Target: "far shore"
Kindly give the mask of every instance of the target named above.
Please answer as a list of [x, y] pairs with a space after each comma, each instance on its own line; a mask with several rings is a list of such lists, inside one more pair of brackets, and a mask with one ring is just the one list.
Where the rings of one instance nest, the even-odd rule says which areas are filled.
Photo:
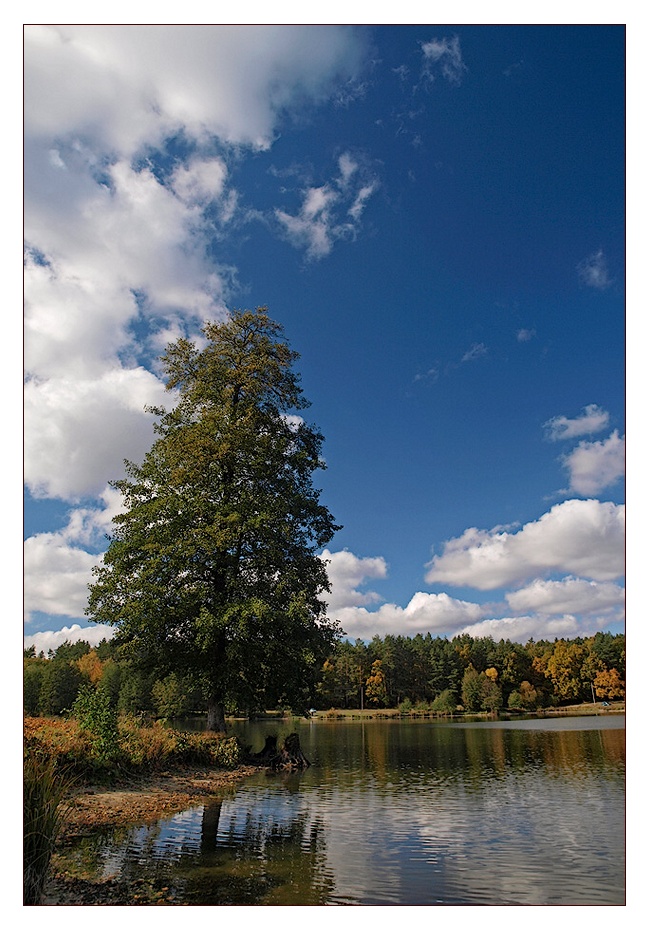
[[[397, 709], [362, 709], [357, 708], [318, 710], [312, 712], [311, 720], [343, 720], [416, 719], [422, 718], [443, 720], [452, 718], [469, 720], [494, 719], [515, 719], [525, 717], [536, 717], [540, 718], [573, 715], [578, 716], [616, 714], [625, 713], [625, 700], [604, 702], [600, 701], [596, 703], [588, 702], [573, 705], [541, 708], [534, 710], [525, 710], [505, 709], [496, 714], [490, 712], [447, 714], [425, 713], [413, 712], [409, 714], [403, 714]], [[268, 710], [266, 714], [258, 716], [254, 721], [304, 719], [306, 717], [297, 717]], [[230, 721], [248, 721], [241, 717], [232, 717]]]

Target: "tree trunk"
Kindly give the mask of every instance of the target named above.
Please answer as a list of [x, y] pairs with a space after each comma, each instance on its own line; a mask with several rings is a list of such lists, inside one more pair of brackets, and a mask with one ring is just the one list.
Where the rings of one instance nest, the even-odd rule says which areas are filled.
[[224, 704], [215, 699], [210, 699], [208, 702], [206, 727], [206, 731], [226, 734], [226, 729]]

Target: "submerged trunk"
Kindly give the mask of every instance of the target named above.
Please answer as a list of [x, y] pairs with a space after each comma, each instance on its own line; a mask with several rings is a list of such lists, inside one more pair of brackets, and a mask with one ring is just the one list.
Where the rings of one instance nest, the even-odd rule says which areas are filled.
[[215, 699], [211, 699], [208, 703], [207, 713], [206, 730], [210, 732], [226, 733], [226, 729], [224, 704]]

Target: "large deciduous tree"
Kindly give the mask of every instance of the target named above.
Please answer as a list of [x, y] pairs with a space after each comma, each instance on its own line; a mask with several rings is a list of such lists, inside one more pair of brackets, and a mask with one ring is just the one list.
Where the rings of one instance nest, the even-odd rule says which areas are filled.
[[270, 319], [265, 308], [235, 312], [225, 323], [206, 322], [202, 347], [182, 338], [170, 345], [162, 357], [168, 390], [176, 397], [171, 409], [155, 408], [157, 438], [141, 465], [126, 461], [126, 478], [112, 483], [123, 495], [124, 511], [115, 517], [108, 548], [91, 587], [87, 614], [95, 621], [115, 625], [122, 650], [140, 667], [189, 676], [201, 684], [208, 706], [208, 729], [225, 730], [224, 707], [231, 702], [250, 710], [280, 702], [308, 707], [308, 686], [332, 648], [339, 632], [320, 597], [330, 589], [325, 564], [318, 554], [338, 528], [312, 483], [313, 473], [324, 466], [321, 454], [323, 436], [298, 414], [308, 406], [293, 368], [298, 355], [287, 346], [281, 327]]

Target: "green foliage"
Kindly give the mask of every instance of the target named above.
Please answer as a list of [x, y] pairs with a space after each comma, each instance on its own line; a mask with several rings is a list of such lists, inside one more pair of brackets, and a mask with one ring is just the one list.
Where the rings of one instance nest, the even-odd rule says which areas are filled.
[[463, 676], [462, 685], [462, 699], [465, 710], [471, 712], [478, 712], [482, 707], [482, 683], [480, 675], [471, 663], [466, 669]]
[[69, 780], [58, 772], [55, 759], [35, 753], [25, 757], [23, 773], [23, 872], [24, 880], [23, 897], [24, 905], [36, 905], [40, 904], [56, 840], [62, 821], [62, 801], [69, 789]]
[[494, 713], [500, 709], [503, 703], [503, 698], [500, 686], [494, 680], [487, 677], [484, 672], [481, 676], [481, 709]]
[[235, 312], [229, 322], [205, 324], [203, 350], [183, 339], [169, 346], [163, 360], [168, 390], [177, 392], [178, 400], [171, 410], [155, 409], [157, 439], [141, 464], [127, 463], [127, 478], [113, 484], [124, 496], [125, 510], [115, 518], [112, 538], [90, 593], [88, 615], [95, 621], [117, 625], [117, 643], [133, 662], [162, 676], [174, 670], [202, 686], [211, 719], [228, 700], [252, 708], [304, 701], [340, 630], [327, 617], [321, 594], [330, 589], [325, 566], [318, 554], [337, 528], [312, 485], [312, 474], [322, 467], [322, 434], [293, 415], [308, 406], [291, 367], [298, 356], [286, 346], [279, 328], [262, 308], [254, 312]]
[[523, 680], [517, 690], [513, 690], [509, 695], [507, 703], [510, 708], [528, 710], [532, 710], [539, 706], [540, 696], [535, 687], [529, 681]]
[[69, 660], [64, 657], [59, 658], [57, 649], [57, 657], [50, 658], [45, 662], [39, 697], [39, 712], [43, 715], [57, 715], [70, 709], [84, 681], [83, 676], [73, 660]]
[[155, 710], [159, 718], [170, 718], [179, 717], [188, 712], [190, 697], [187, 685], [182, 682], [178, 675], [173, 672], [161, 680], [154, 682], [151, 692]]
[[41, 700], [41, 693], [42, 685], [45, 673], [46, 663], [44, 659], [39, 660], [31, 655], [24, 663], [23, 684], [23, 696], [24, 712], [28, 715], [35, 715], [38, 713]]
[[74, 702], [72, 710], [73, 714], [78, 721], [81, 729], [90, 733], [93, 737], [93, 751], [100, 764], [111, 760], [119, 754], [118, 735], [118, 720], [116, 710], [111, 706], [110, 697], [106, 691], [98, 690], [89, 685], [84, 685]]
[[437, 714], [450, 715], [456, 711], [456, 700], [453, 692], [449, 689], [444, 689], [434, 700], [431, 705], [432, 711]]
[[[588, 639], [529, 642], [524, 646], [505, 640], [480, 640], [477, 657], [486, 662], [485, 671], [479, 673], [470, 661], [473, 641], [468, 635], [450, 640], [429, 636], [375, 636], [371, 642], [338, 642], [318, 672], [315, 663], [297, 702], [281, 699], [281, 687], [261, 689], [250, 702], [228, 699], [224, 707], [229, 714], [254, 715], [257, 710], [285, 706], [295, 708], [299, 715], [305, 705], [324, 710], [360, 708], [360, 688], [363, 683], [367, 703], [402, 710], [408, 716], [417, 704], [419, 713], [437, 713], [444, 692], [448, 705], [462, 703], [462, 678], [471, 666], [468, 679], [480, 678], [473, 694], [468, 695], [474, 712], [491, 711], [503, 705], [524, 711], [592, 699], [592, 684], [597, 699], [623, 699], [625, 690], [625, 636], [599, 633]], [[110, 705], [122, 713], [145, 715], [154, 713], [153, 690], [158, 698], [157, 712], [169, 718], [189, 712], [205, 712], [206, 704], [192, 677], [182, 676], [177, 672], [170, 678], [144, 672], [123, 658], [117, 646], [92, 650], [83, 642], [71, 659], [68, 644], [60, 657], [58, 650], [48, 660], [29, 649], [24, 661], [24, 705], [27, 716], [42, 712], [58, 715], [70, 710], [83, 680], [79, 675], [79, 663], [97, 669], [95, 658], [100, 658], [101, 675], [96, 688], [108, 694]], [[484, 689], [484, 682], [492, 679], [498, 689]], [[265, 704], [271, 694], [276, 704]], [[314, 677], [317, 685], [310, 689]]]

